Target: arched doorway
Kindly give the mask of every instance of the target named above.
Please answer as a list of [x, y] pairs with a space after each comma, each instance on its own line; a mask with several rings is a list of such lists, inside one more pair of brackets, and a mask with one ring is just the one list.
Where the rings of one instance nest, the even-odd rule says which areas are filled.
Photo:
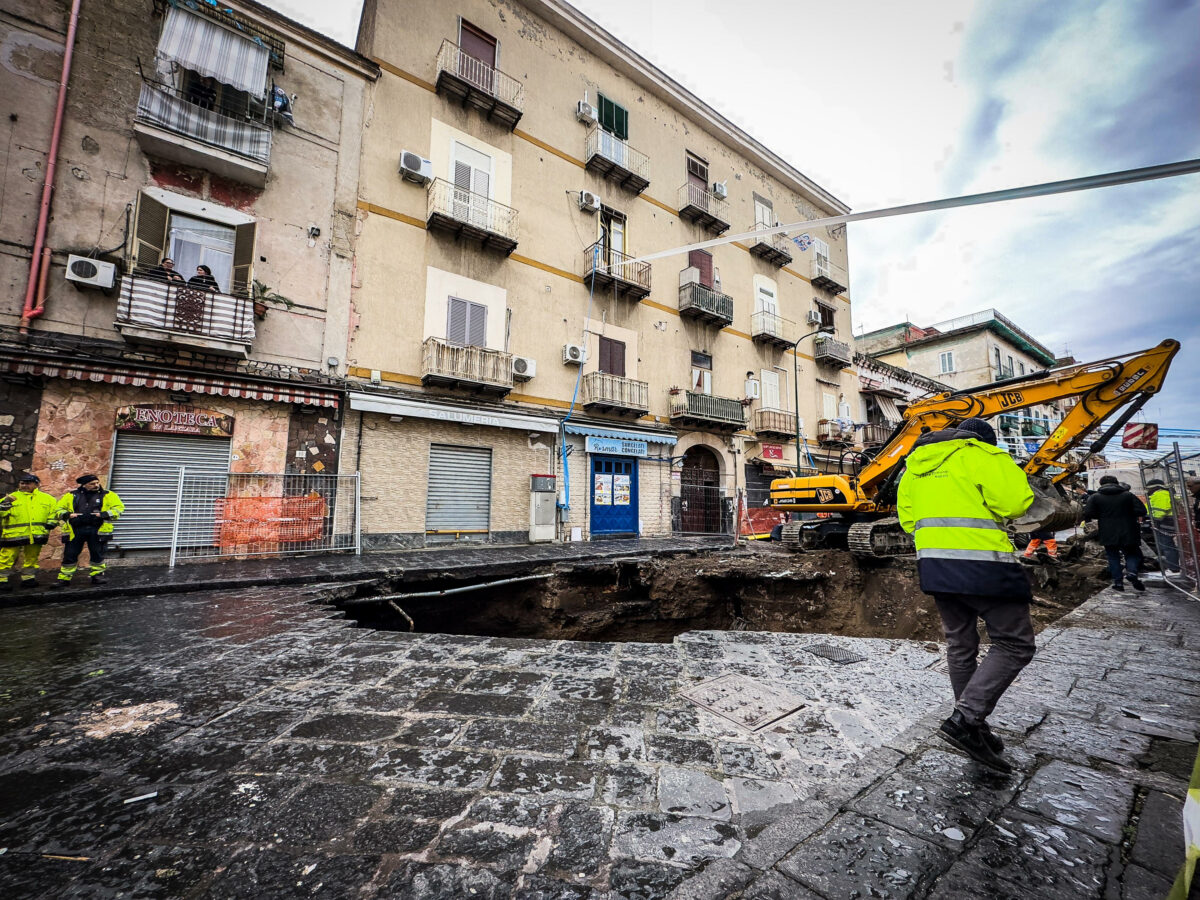
[[721, 508], [719, 462], [714, 453], [706, 447], [698, 445], [687, 450], [684, 456], [681, 477], [681, 530], [686, 533], [719, 533], [721, 529]]

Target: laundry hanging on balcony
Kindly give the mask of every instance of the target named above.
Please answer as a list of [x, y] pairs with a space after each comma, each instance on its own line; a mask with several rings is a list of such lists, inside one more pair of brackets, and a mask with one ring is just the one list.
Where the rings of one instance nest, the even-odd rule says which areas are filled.
[[171, 5], [168, 9], [158, 48], [159, 55], [186, 68], [259, 98], [263, 97], [267, 85], [266, 74], [270, 54], [267, 47], [250, 38], [223, 27], [215, 22]]

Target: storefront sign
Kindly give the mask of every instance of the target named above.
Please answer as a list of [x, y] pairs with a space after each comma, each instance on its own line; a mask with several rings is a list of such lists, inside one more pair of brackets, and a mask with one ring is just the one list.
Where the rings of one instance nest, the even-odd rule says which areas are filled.
[[233, 437], [235, 417], [215, 411], [170, 405], [143, 405], [118, 408], [116, 418], [116, 430], [221, 437]]
[[613, 476], [613, 505], [618, 506], [629, 506], [631, 503], [631, 475], [618, 474]]
[[585, 438], [587, 453], [641, 457], [644, 458], [648, 456], [648, 442], [644, 441], [595, 437], [589, 436]]
[[783, 460], [783, 446], [778, 444], [768, 444], [764, 443], [761, 447], [761, 455], [762, 459]]
[[607, 506], [612, 505], [612, 498], [613, 476], [610, 474], [594, 474], [594, 492], [593, 501], [594, 505], [603, 506]]

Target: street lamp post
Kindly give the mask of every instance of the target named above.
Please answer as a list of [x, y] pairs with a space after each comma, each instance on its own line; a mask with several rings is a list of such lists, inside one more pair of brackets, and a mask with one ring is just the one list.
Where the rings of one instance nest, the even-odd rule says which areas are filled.
[[827, 325], [823, 325], [817, 330], [801, 336], [793, 342], [794, 379], [793, 379], [795, 396], [794, 413], [796, 420], [795, 447], [796, 453], [796, 466], [798, 471], [800, 464], [801, 433], [799, 411], [798, 351], [798, 346], [801, 341], [819, 334], [834, 334], [834, 327]]

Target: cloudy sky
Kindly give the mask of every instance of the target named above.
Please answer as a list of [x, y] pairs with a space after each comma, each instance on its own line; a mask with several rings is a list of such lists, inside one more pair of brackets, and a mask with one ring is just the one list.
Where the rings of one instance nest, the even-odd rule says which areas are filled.
[[[878, 0], [753, 0], [735, 12], [728, 0], [574, 0], [577, 7], [858, 211], [1200, 157], [1200, 0], [923, 0], [914, 4]], [[1184, 342], [1162, 395], [1146, 407], [1144, 419], [1179, 428], [1200, 428], [1200, 175], [1062, 196], [849, 225], [851, 286], [856, 333], [907, 319], [923, 325], [994, 306], [1051, 348], [1086, 361], [1149, 347], [1170, 336]], [[269, 4], [352, 45], [360, 4], [307, 0], [267, 0]]]

